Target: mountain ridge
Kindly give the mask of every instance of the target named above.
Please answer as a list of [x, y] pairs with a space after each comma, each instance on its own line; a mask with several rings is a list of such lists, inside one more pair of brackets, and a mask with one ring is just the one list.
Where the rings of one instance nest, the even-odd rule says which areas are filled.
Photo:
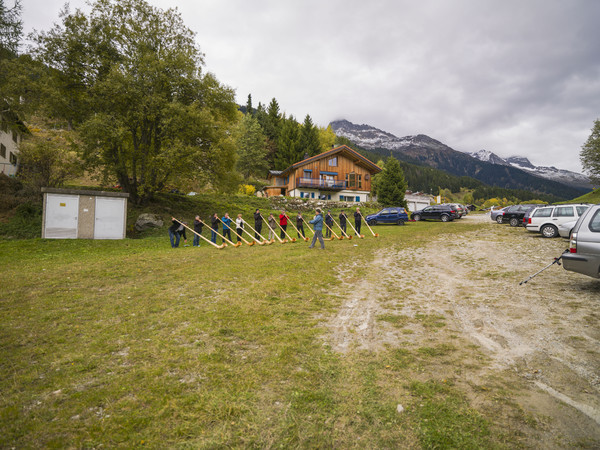
[[542, 178], [520, 168], [516, 168], [509, 164], [503, 165], [481, 160], [466, 153], [458, 151], [435, 139], [423, 134], [411, 135], [403, 137], [398, 137], [390, 133], [365, 124], [357, 125], [344, 119], [331, 122], [330, 124], [335, 134], [346, 138], [357, 145], [365, 149], [386, 157], [391, 153], [398, 159], [408, 162], [426, 165], [459, 176], [470, 176], [487, 184], [503, 188], [516, 189], [523, 189], [542, 194], [551, 194], [564, 199], [574, 198], [588, 192], [591, 188], [570, 186], [554, 180]]

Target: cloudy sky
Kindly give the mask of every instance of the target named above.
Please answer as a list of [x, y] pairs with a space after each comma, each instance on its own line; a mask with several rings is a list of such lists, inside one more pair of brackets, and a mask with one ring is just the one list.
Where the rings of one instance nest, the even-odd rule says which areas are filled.
[[[363, 0], [149, 0], [160, 8], [178, 7], [187, 26], [197, 33], [197, 41], [205, 56], [206, 68], [224, 83], [236, 89], [238, 102], [244, 104], [251, 93], [254, 105], [276, 98], [282, 110], [300, 120], [308, 113], [321, 127], [338, 118], [368, 124], [399, 136], [426, 134], [460, 151], [490, 150], [501, 156], [526, 155], [535, 165], [551, 165], [580, 172], [579, 152], [600, 112], [600, 0], [374, 0], [368, 3]], [[48, 29], [57, 19], [64, 0], [23, 0], [24, 31]], [[71, 8], [86, 8], [84, 0], [71, 0]]]

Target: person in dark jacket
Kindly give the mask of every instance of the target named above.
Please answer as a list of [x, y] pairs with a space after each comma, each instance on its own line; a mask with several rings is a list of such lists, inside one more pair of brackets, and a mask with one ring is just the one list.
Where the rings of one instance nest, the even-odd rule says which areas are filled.
[[[195, 218], [194, 223], [194, 231], [199, 234], [203, 233], [202, 232], [203, 226], [204, 225], [198, 214]], [[195, 233], [193, 240], [193, 246], [195, 247], [199, 247], [200, 241], [200, 237], [196, 234]]]
[[354, 213], [355, 227], [357, 235], [358, 236], [360, 237], [361, 227], [361, 223], [362, 216], [360, 212], [360, 208], [358, 206], [356, 209], [356, 212]]
[[218, 233], [219, 227], [219, 218], [217, 213], [213, 213], [215, 214], [211, 217], [211, 229], [212, 227], [211, 234], [211, 242], [216, 243], [216, 238]]
[[225, 215], [221, 220], [223, 224], [223, 232], [222, 234], [223, 238], [223, 242], [225, 242], [225, 237], [226, 235], [230, 242], [231, 240], [231, 234], [230, 227], [232, 223], [233, 222], [228, 213], [225, 213]]
[[178, 235], [184, 239], [184, 245], [185, 247], [189, 246], [187, 244], [186, 227], [185, 229], [184, 225], [187, 225], [187, 222], [183, 222], [179, 227], [177, 230]]
[[263, 239], [261, 233], [263, 221], [259, 208], [258, 210], [257, 208], [254, 214], [255, 225], [254, 227], [256, 232], [254, 237], [258, 240], [262, 240]]
[[172, 224], [168, 229], [168, 231], [170, 239], [171, 247], [176, 249], [179, 245], [180, 238], [180, 234], [176, 231], [180, 228], [180, 224], [173, 216], [172, 219]]
[[325, 247], [322, 233], [323, 225], [323, 219], [320, 208], [316, 208], [316, 216], [309, 223], [314, 225], [314, 235], [313, 239], [309, 248], [313, 249], [317, 239], [318, 239], [321, 245], [321, 249], [325, 249]]
[[325, 224], [327, 225], [326, 234], [326, 238], [331, 238], [331, 229], [333, 226], [333, 218], [331, 215], [331, 211], [328, 211], [326, 216], [325, 219]]
[[305, 238], [305, 233], [303, 227], [304, 221], [302, 216], [301, 213], [298, 213], [296, 219], [296, 227], [298, 231], [298, 238], [303, 237], [301, 238]]
[[279, 216], [279, 224], [281, 228], [280, 236], [281, 240], [286, 238], [286, 234], [287, 222], [288, 217], [285, 211], [286, 210], [282, 210], [280, 215]]
[[342, 210], [339, 215], [340, 227], [344, 233], [342, 234], [347, 236], [346, 230], [347, 224], [347, 216], [344, 211], [345, 210]]

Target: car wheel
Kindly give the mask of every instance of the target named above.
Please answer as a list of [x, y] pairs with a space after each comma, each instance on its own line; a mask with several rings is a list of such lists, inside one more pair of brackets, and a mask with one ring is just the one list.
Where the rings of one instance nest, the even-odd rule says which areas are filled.
[[543, 237], [549, 238], [553, 238], [557, 236], [558, 232], [557, 228], [553, 225], [544, 225], [541, 229], [540, 231]]
[[502, 224], [503, 222], [503, 217], [500, 215], [499, 214], [496, 218], [496, 222], [499, 224]]
[[441, 220], [442, 222], [446, 222], [450, 221], [450, 217], [448, 215], [444, 214], [441, 216]]
[[397, 220], [397, 225], [403, 225], [405, 224], [404, 220], [400, 219]]
[[421, 220], [421, 216], [418, 214], [417, 214], [413, 216], [413, 218], [415, 221], [419, 221]]
[[519, 225], [519, 221], [518, 219], [513, 217], [513, 218], [510, 219], [509, 223], [511, 227], [517, 227]]
[[371, 220], [367, 223], [371, 226], [373, 226], [377, 224], [377, 221], [375, 220]]

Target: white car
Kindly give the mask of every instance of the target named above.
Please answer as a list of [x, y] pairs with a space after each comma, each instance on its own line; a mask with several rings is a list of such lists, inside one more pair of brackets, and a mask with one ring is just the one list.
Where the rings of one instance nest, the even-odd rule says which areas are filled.
[[530, 215], [526, 227], [528, 231], [539, 232], [545, 237], [550, 238], [556, 237], [560, 234], [558, 227], [562, 224], [576, 220], [588, 209], [590, 205], [583, 204], [571, 205], [554, 205], [536, 208]]

